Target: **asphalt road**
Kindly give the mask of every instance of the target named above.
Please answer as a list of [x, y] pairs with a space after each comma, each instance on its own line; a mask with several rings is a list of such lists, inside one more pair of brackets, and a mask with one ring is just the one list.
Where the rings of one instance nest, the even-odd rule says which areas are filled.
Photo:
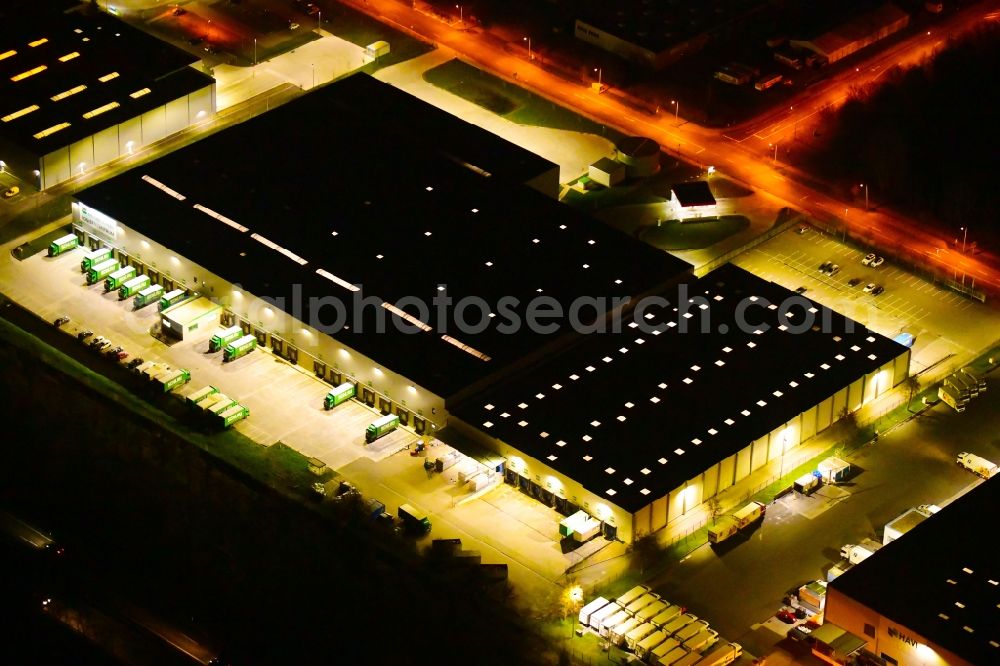
[[769, 506], [764, 522], [744, 538], [734, 538], [726, 551], [717, 553], [706, 545], [653, 581], [653, 589], [674, 603], [685, 605], [696, 615], [709, 621], [724, 637], [735, 640], [753, 654], [765, 654], [781, 637], [766, 628], [750, 629], [775, 614], [786, 591], [810, 580], [823, 578], [827, 568], [838, 560], [841, 546], [867, 538], [881, 539], [882, 526], [910, 508], [922, 504], [943, 504], [981, 480], [954, 464], [958, 452], [969, 451], [1000, 461], [1000, 383], [994, 375], [989, 380], [990, 390], [972, 401], [964, 413], [958, 415], [942, 403], [880, 438], [879, 442], [863, 449], [849, 459], [859, 472], [840, 488], [824, 489], [809, 499], [789, 494]]
[[[725, 174], [772, 195], [788, 206], [829, 224], [848, 225], [854, 232], [871, 237], [876, 246], [912, 254], [946, 274], [957, 270], [973, 277], [981, 289], [1000, 293], [1000, 257], [986, 253], [970, 256], [949, 248], [947, 239], [937, 230], [883, 209], [866, 211], [853, 201], [843, 201], [806, 183], [789, 165], [767, 159], [758, 146], [750, 147], [732, 140], [726, 132], [686, 122], [677, 123], [672, 114], [650, 114], [638, 111], [620, 91], [599, 94], [575, 81], [568, 81], [528, 60], [520, 45], [516, 47], [485, 31], [463, 30], [395, 0], [342, 0], [345, 4], [410, 33], [451, 48], [471, 62], [595, 120], [629, 134], [654, 138], [666, 151], [703, 166], [713, 165]], [[939, 29], [952, 37], [992, 17], [1000, 5], [999, 0], [985, 0], [941, 23]], [[900, 43], [903, 50], [895, 56], [898, 62], [910, 62], [938, 47], [939, 37], [922, 32]], [[881, 71], [872, 72], [867, 58], [853, 78], [850, 72], [829, 88], [827, 95], [833, 101], [842, 97], [852, 84], [862, 84]], [[800, 113], [815, 114], [812, 104]], [[816, 93], [808, 92], [808, 100], [817, 101]], [[795, 114], [790, 116], [794, 129]]]

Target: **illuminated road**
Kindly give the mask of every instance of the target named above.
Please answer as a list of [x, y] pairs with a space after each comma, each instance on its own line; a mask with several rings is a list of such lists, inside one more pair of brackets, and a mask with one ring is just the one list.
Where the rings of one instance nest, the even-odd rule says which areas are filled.
[[954, 36], [996, 16], [1000, 0], [990, 0], [966, 9], [935, 26], [930, 36], [922, 32], [881, 53], [876, 53], [854, 72], [848, 72], [811, 87], [790, 103], [790, 109], [769, 113], [734, 130], [719, 131], [683, 121], [677, 124], [671, 114], [651, 115], [633, 109], [613, 93], [599, 94], [577, 82], [567, 81], [529, 62], [523, 49], [507, 44], [487, 32], [461, 30], [394, 0], [341, 0], [346, 4], [424, 39], [448, 47], [476, 65], [510, 81], [517, 83], [595, 120], [629, 133], [653, 138], [668, 152], [705, 167], [711, 165], [757, 189], [768, 192], [790, 207], [802, 211], [820, 221], [840, 227], [845, 224], [857, 235], [871, 238], [875, 245], [909, 257], [910, 261], [936, 267], [941, 275], [962, 276], [977, 288], [1000, 294], [1000, 258], [990, 253], [967, 255], [950, 246], [939, 230], [920, 226], [917, 222], [881, 209], [868, 211], [804, 184], [794, 168], [770, 157], [767, 143], [781, 143], [789, 134], [809, 125], [820, 108], [841, 103], [851, 86], [877, 79], [890, 65], [914, 63], [941, 46], [942, 40], [933, 31]]

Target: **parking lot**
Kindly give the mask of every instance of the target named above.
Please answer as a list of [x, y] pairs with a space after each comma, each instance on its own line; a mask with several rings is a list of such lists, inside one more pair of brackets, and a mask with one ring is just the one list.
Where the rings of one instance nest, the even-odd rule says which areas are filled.
[[[734, 263], [760, 276], [793, 290], [805, 286], [804, 296], [840, 312], [890, 338], [904, 332], [914, 335], [912, 372], [918, 373], [936, 364], [935, 373], [963, 365], [971, 356], [992, 344], [1000, 331], [1000, 315], [993, 309], [906, 271], [888, 260], [876, 269], [862, 264], [866, 252], [843, 243], [838, 239], [809, 227], [803, 234], [793, 229], [781, 234], [734, 259]], [[818, 267], [827, 262], [835, 262], [841, 268], [832, 276], [821, 273]], [[884, 292], [876, 296], [863, 291], [868, 282], [884, 286]], [[849, 284], [853, 279], [859, 280], [855, 287]]]
[[484, 563], [508, 563], [510, 578], [528, 600], [550, 593], [567, 568], [607, 542], [600, 538], [579, 549], [563, 552], [557, 531], [562, 515], [502, 482], [475, 497], [457, 481], [457, 466], [442, 473], [429, 472], [422, 464], [450, 450], [443, 444], [429, 437], [427, 450], [411, 457], [420, 438], [412, 432], [401, 428], [367, 446], [364, 441], [365, 427], [379, 416], [378, 412], [353, 399], [329, 411], [323, 409], [323, 398], [331, 387], [300, 367], [293, 366], [262, 348], [229, 363], [222, 363], [222, 352], [208, 352], [208, 340], [218, 327], [210, 324], [189, 339], [168, 345], [150, 335], [159, 319], [155, 304], [133, 312], [132, 298], [122, 301], [115, 292], [104, 293], [103, 283], [87, 286], [79, 265], [84, 252], [76, 249], [51, 259], [42, 252], [22, 261], [13, 260], [9, 250], [27, 239], [21, 238], [2, 248], [0, 285], [7, 296], [51, 322], [63, 314], [71, 319], [62, 329], [70, 336], [85, 328], [129, 352], [123, 363], [138, 357], [191, 371], [191, 381], [175, 391], [183, 397], [209, 384], [250, 409], [250, 416], [233, 427], [261, 445], [270, 445], [279, 441], [309, 457], [316, 457], [356, 485], [365, 496], [380, 499], [391, 514], [405, 501], [428, 512], [434, 526], [430, 538], [461, 538], [466, 549], [481, 551]]

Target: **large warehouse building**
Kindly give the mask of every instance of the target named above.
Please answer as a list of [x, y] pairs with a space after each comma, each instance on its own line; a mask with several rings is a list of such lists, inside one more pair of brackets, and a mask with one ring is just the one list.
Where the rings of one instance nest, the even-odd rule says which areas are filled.
[[115, 248], [119, 259], [165, 285], [197, 291], [225, 307], [225, 323], [237, 323], [282, 357], [304, 366], [333, 383], [355, 382], [361, 399], [422, 432], [445, 425], [448, 403], [537, 360], [574, 337], [569, 320], [554, 319], [537, 328], [509, 324], [538, 306], [571, 312], [576, 302], [581, 320], [602, 319], [609, 311], [626, 307], [611, 301], [653, 293], [690, 276], [690, 265], [639, 243], [543, 194], [557, 166], [365, 75], [352, 76], [77, 194], [73, 226], [90, 247], [103, 242]]
[[669, 296], [670, 304], [637, 305], [636, 316], [620, 333], [594, 335], [515, 380], [501, 385], [452, 410], [452, 424], [507, 459], [507, 481], [567, 514], [581, 508], [604, 522], [605, 533], [626, 540], [663, 528], [722, 491], [745, 482], [750, 474], [828, 428], [845, 410], [852, 411], [894, 387], [908, 375], [909, 349], [779, 286], [727, 264], [689, 286], [688, 292]]
[[100, 12], [78, 5], [73, 11], [64, 11], [66, 2], [22, 2], [0, 11], [0, 158], [15, 175], [42, 188], [48, 188], [205, 120], [215, 114], [215, 84], [213, 78], [191, 67], [200, 60]]
[[880, 7], [856, 17], [812, 39], [806, 40], [790, 40], [791, 47], [808, 50], [818, 55], [828, 63], [833, 63], [901, 30], [909, 24], [909, 14], [891, 3], [886, 3]]
[[[828, 428], [844, 410], [853, 410], [900, 383], [907, 375], [910, 350], [780, 287], [728, 265], [695, 282], [690, 266], [543, 195], [553, 164], [477, 129], [366, 75], [355, 75], [77, 194], [73, 227], [89, 246], [109, 244], [119, 258], [168, 288], [185, 287], [222, 306], [222, 324], [238, 324], [265, 346], [332, 383], [353, 382], [359, 399], [422, 433], [448, 427], [504, 458], [505, 479], [566, 514], [580, 507], [602, 520], [605, 536], [627, 540], [670, 524], [720, 491], [747, 483], [750, 474]], [[685, 291], [698, 300], [678, 313]], [[480, 142], [463, 140], [472, 131]]]
[[1000, 479], [986, 482], [924, 521], [921, 525], [832, 581], [828, 589], [824, 619], [867, 641], [867, 648], [890, 664], [905, 666], [977, 666], [1000, 663], [1000, 550], [990, 534], [984, 534], [984, 525], [990, 526], [1000, 503]]

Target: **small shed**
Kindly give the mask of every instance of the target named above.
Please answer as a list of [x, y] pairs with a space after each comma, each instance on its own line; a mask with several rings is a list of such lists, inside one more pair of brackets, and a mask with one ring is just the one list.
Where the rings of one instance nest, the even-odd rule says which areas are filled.
[[850, 475], [851, 469], [851, 465], [847, 462], [837, 457], [831, 457], [825, 459], [818, 464], [817, 469], [826, 483], [838, 483], [844, 481]]
[[376, 58], [390, 54], [390, 44], [386, 41], [380, 40], [369, 44], [366, 48], [366, 55], [372, 58]]
[[588, 175], [591, 180], [607, 187], [611, 187], [621, 182], [625, 179], [626, 171], [625, 165], [609, 158], [605, 157], [590, 165], [588, 171]]
[[326, 463], [319, 459], [312, 457], [307, 460], [309, 472], [317, 476], [322, 476], [327, 469]]

